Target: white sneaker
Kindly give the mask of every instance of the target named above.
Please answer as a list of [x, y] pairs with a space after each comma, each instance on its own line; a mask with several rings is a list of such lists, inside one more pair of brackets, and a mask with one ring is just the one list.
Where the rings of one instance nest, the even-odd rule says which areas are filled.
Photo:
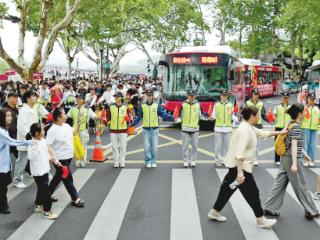
[[152, 166], [152, 164], [148, 162], [146, 166], [147, 168], [151, 168]]
[[309, 162], [308, 165], [310, 167], [315, 167], [315, 164], [313, 162]]
[[307, 162], [303, 162], [303, 166], [306, 167], [310, 166], [309, 165]]
[[114, 166], [114, 168], [119, 168], [120, 165], [117, 163], [115, 163]]
[[192, 161], [190, 165], [192, 166], [190, 167], [196, 167], [196, 165], [195, 161]]
[[43, 216], [45, 218], [51, 220], [55, 220], [58, 216], [54, 213], [51, 211], [49, 212], [45, 212]]
[[222, 167], [223, 165], [222, 161], [220, 160], [216, 160], [215, 165], [218, 167]]
[[189, 163], [188, 162], [184, 162], [183, 165], [184, 169], [185, 168], [189, 167]]
[[23, 189], [27, 187], [26, 186], [23, 182], [20, 182], [16, 184], [13, 184], [13, 186], [19, 189]]
[[75, 167], [77, 167], [77, 168], [82, 166], [78, 163], [75, 163]]
[[320, 200], [320, 192], [315, 192], [314, 195], [314, 200]]
[[277, 223], [277, 220], [275, 219], [270, 219], [266, 218], [263, 216], [262, 218], [258, 219], [257, 220], [257, 226], [260, 228], [270, 228]]
[[125, 164], [120, 164], [120, 166], [121, 168], [125, 168]]
[[258, 161], [256, 159], [254, 162], [254, 166], [258, 166]]
[[280, 166], [280, 162], [276, 162], [276, 166]]
[[39, 213], [45, 212], [43, 210], [43, 206], [40, 205], [36, 205], [34, 211], [35, 212], [41, 212]]
[[213, 209], [212, 208], [208, 214], [208, 218], [212, 220], [217, 220], [215, 221], [223, 222], [227, 221], [227, 218], [223, 216], [218, 212]]
[[156, 163], [152, 163], [152, 168], [156, 168], [157, 166], [157, 164]]

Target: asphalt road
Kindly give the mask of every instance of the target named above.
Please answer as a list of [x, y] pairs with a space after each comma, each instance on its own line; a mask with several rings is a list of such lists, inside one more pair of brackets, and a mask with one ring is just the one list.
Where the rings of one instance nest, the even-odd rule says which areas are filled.
[[[214, 164], [213, 139], [214, 135], [213, 131], [200, 131], [198, 164], [196, 168], [190, 169], [182, 169], [182, 149], [180, 139], [180, 129], [172, 127], [170, 123], [162, 123], [163, 127], [160, 130], [158, 152], [158, 169], [145, 169], [143, 162], [144, 157], [143, 146], [143, 134], [139, 129], [137, 135], [129, 138], [127, 152], [127, 165], [125, 169], [113, 169], [112, 164], [109, 140], [109, 135], [106, 130], [101, 137], [106, 157], [110, 158], [102, 163], [91, 162], [84, 168], [74, 169], [74, 181], [80, 195], [87, 203], [84, 209], [76, 209], [69, 204], [70, 199], [63, 185], [55, 194], [60, 200], [53, 204], [53, 209], [60, 214], [56, 221], [50, 221], [41, 218], [39, 213], [33, 213], [33, 204], [36, 192], [36, 187], [32, 179], [26, 178], [28, 188], [22, 191], [10, 187], [8, 195], [12, 214], [8, 215], [0, 215], [0, 239], [46, 239], [50, 240], [57, 239], [77, 240], [82, 239], [93, 240], [97, 239], [116, 240], [196, 240], [205, 239], [209, 240], [220, 239], [233, 240], [252, 239], [256, 240], [265, 239], [297, 240], [304, 239], [315, 240], [320, 238], [320, 220], [314, 221], [307, 221], [304, 217], [304, 211], [289, 187], [287, 191], [280, 217], [276, 226], [271, 230], [261, 230], [256, 227], [253, 212], [248, 206], [239, 192], [233, 196], [222, 212], [229, 220], [225, 223], [217, 223], [207, 219], [207, 214], [216, 199], [221, 182], [226, 170], [222, 168], [216, 168]], [[263, 203], [266, 199], [268, 194], [271, 189], [277, 169], [273, 162], [273, 139], [261, 141], [258, 158], [260, 163], [254, 170], [254, 175], [260, 190], [260, 196]], [[316, 173], [320, 173], [319, 162], [316, 169], [304, 169], [310, 191], [314, 191], [316, 187]], [[279, 102], [279, 97], [262, 100], [266, 103], [267, 108]], [[89, 159], [92, 155], [95, 138], [93, 134], [90, 142]], [[274, 128], [266, 123], [265, 128]], [[320, 201], [316, 201], [318, 207], [320, 210]]]

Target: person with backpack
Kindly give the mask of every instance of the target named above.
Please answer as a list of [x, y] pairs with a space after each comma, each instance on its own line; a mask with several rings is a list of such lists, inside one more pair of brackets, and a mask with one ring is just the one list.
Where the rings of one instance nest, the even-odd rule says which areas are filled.
[[280, 216], [279, 210], [283, 204], [284, 197], [288, 183], [290, 182], [298, 200], [299, 200], [305, 211], [305, 217], [309, 220], [319, 216], [319, 212], [312, 198], [310, 191], [308, 190], [303, 168], [302, 163], [304, 154], [307, 160], [308, 156], [303, 149], [304, 135], [301, 127], [301, 123], [304, 118], [304, 106], [300, 104], [293, 104], [287, 111], [291, 118], [288, 128], [289, 131], [286, 136], [284, 141], [285, 143], [285, 152], [280, 162], [279, 171], [273, 185], [271, 192], [268, 197], [264, 207], [264, 214], [270, 216], [276, 217]]
[[314, 167], [315, 165], [314, 161], [316, 160], [317, 156], [317, 135], [319, 127], [320, 119], [320, 111], [318, 107], [315, 102], [315, 94], [313, 93], [309, 93], [308, 96], [307, 100], [307, 104], [304, 109], [305, 114], [301, 124], [301, 128], [303, 129], [304, 139], [304, 147], [303, 147], [307, 154], [311, 158], [311, 162], [304, 162], [303, 166], [308, 167]]
[[[291, 107], [291, 106], [289, 103], [289, 99], [290, 93], [286, 91], [285, 91], [283, 92], [282, 93], [282, 99], [280, 104], [276, 105], [273, 111], [273, 115], [274, 114], [276, 119], [275, 124], [275, 131], [280, 131], [287, 126], [287, 125], [291, 119], [290, 115], [285, 111]], [[275, 164], [278, 166], [280, 166], [280, 157], [275, 150]]]
[[259, 109], [253, 105], [248, 107], [244, 107], [241, 111], [241, 114], [244, 119], [234, 133], [231, 139], [225, 161], [225, 165], [228, 169], [228, 172], [223, 181], [216, 201], [213, 207], [208, 214], [208, 218], [214, 220], [221, 222], [224, 222], [228, 219], [220, 214], [220, 212], [227, 203], [233, 194], [238, 188], [254, 212], [256, 219], [257, 226], [260, 228], [269, 228], [276, 224], [276, 219], [269, 219], [265, 218], [261, 204], [259, 192], [253, 173], [254, 161], [256, 157], [257, 138], [264, 138], [286, 133], [286, 131], [267, 131], [259, 129], [255, 127], [259, 120]]

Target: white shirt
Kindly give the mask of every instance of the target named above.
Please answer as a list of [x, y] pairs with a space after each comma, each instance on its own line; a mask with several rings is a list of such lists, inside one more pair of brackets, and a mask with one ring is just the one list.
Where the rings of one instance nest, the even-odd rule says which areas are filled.
[[[32, 108], [31, 108], [26, 104], [24, 104], [22, 108], [19, 110], [19, 114], [17, 120], [17, 140], [26, 140], [26, 136], [27, 134], [30, 130], [31, 125], [38, 122], [38, 117], [36, 111]], [[19, 146], [18, 145], [17, 150], [22, 151], [27, 151], [27, 146]]]
[[37, 140], [33, 139], [32, 141], [32, 145], [28, 146], [28, 158], [30, 161], [30, 166], [31, 174], [34, 176], [41, 176], [49, 172], [50, 170], [50, 157], [47, 143], [45, 139]]
[[51, 126], [47, 133], [47, 137], [46, 138], [47, 142], [52, 148], [58, 160], [64, 160], [68, 159], [73, 158], [74, 154], [73, 141], [73, 128], [69, 126], [69, 125], [65, 123], [61, 126], [54, 124]]
[[225, 167], [232, 168], [237, 167], [237, 159], [244, 158], [243, 165], [243, 170], [249, 173], [252, 173], [253, 167], [253, 163], [256, 158], [257, 137], [263, 138], [271, 136], [271, 132], [255, 128], [256, 127], [252, 126], [247, 122], [244, 119], [240, 124], [238, 128], [233, 134], [230, 143], [228, 151], [225, 158]]
[[99, 104], [104, 101], [106, 101], [107, 104], [110, 105], [115, 102], [114, 97], [114, 91], [112, 90], [110, 91], [105, 91], [99, 100], [98, 103]]

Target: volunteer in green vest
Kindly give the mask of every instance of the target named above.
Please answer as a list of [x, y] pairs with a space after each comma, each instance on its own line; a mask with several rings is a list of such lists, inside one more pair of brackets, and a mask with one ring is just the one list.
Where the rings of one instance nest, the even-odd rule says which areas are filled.
[[[289, 103], [289, 98], [290, 94], [288, 91], [284, 91], [283, 93], [282, 91], [282, 99], [280, 104], [276, 105], [273, 111], [273, 115], [274, 114], [276, 119], [275, 122], [275, 131], [280, 131], [287, 126], [291, 119], [290, 115], [287, 113], [286, 112], [291, 106]], [[275, 164], [278, 166], [280, 166], [280, 157], [275, 151]]]
[[114, 95], [115, 99], [115, 103], [110, 105], [110, 109], [107, 113], [107, 119], [109, 127], [112, 147], [112, 151], [115, 169], [120, 167], [123, 168], [125, 167], [125, 159], [127, 143], [127, 136], [128, 124], [130, 121], [129, 117], [130, 113], [127, 106], [123, 102], [123, 96], [122, 92], [118, 92]]
[[162, 106], [155, 102], [154, 101], [154, 97], [152, 89], [147, 89], [145, 93], [147, 97], [147, 101], [141, 105], [141, 107], [138, 111], [137, 116], [133, 124], [136, 125], [142, 120], [143, 131], [144, 135], [144, 143], [145, 159], [145, 163], [147, 168], [153, 168], [157, 167], [156, 160], [157, 162], [157, 147], [158, 143], [159, 125], [159, 116], [165, 121], [172, 121], [174, 120], [172, 115], [166, 113], [162, 107]]
[[[266, 113], [265, 107], [263, 102], [259, 100], [260, 93], [258, 88], [254, 88], [252, 91], [252, 96], [247, 102], [246, 100], [245, 106], [253, 106], [257, 107], [259, 111], [258, 114], [259, 119], [257, 124], [254, 125], [256, 128], [261, 129], [263, 128], [262, 120], [268, 122], [267, 118]], [[260, 148], [260, 143], [258, 140], [257, 151], [257, 155], [258, 157], [258, 151]], [[257, 157], [256, 160], [254, 161], [254, 165], [257, 166], [258, 164]]]
[[317, 143], [317, 134], [319, 126], [320, 113], [318, 108], [315, 103], [315, 95], [314, 93], [310, 93], [308, 94], [307, 105], [305, 106], [304, 113], [304, 118], [302, 122], [301, 128], [303, 129], [304, 135], [304, 149], [312, 161], [313, 162], [307, 163], [309, 162], [304, 162], [304, 166], [309, 167], [313, 167], [315, 166], [314, 162], [317, 156], [317, 151], [316, 147]]
[[216, 161], [216, 166], [223, 166], [223, 160], [226, 154], [228, 148], [232, 133], [232, 124], [233, 108], [233, 104], [228, 101], [228, 92], [226, 89], [222, 89], [220, 95], [221, 100], [214, 105], [214, 107], [211, 118], [215, 120], [215, 128], [214, 145], [214, 149]]
[[80, 137], [81, 143], [84, 147], [85, 151], [85, 155], [83, 159], [75, 159], [75, 166], [78, 167], [82, 167], [86, 166], [87, 160], [87, 145], [89, 141], [88, 125], [89, 119], [93, 119], [97, 118], [97, 116], [91, 109], [86, 107], [85, 104], [85, 94], [79, 92], [76, 96], [76, 106], [71, 109], [68, 113], [67, 116], [73, 120], [73, 126], [75, 130], [75, 132], [78, 132]]
[[[182, 144], [183, 158], [184, 164], [183, 162], [183, 167], [190, 167], [188, 166], [194, 167], [196, 166], [197, 154], [198, 143], [199, 135], [199, 123], [200, 119], [203, 120], [209, 120], [204, 116], [203, 116], [201, 112], [201, 108], [199, 103], [196, 99], [196, 92], [193, 90], [189, 90], [187, 93], [187, 100], [183, 102], [181, 110], [181, 117], [175, 120], [177, 123], [181, 122], [182, 128]], [[191, 154], [189, 148], [189, 144], [191, 144]]]

